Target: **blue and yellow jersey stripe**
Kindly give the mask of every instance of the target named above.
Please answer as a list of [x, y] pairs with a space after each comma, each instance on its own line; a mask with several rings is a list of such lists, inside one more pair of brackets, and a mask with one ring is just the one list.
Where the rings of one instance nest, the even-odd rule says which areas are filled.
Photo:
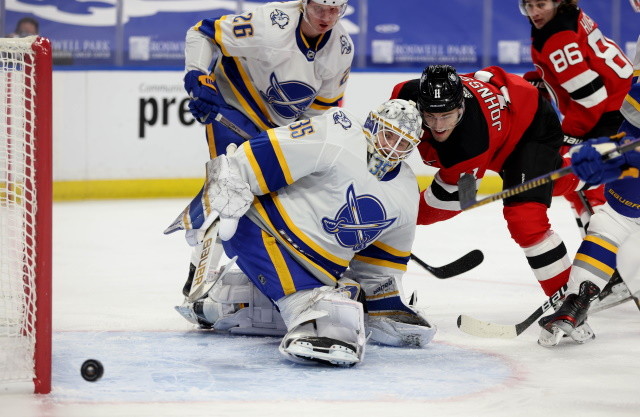
[[278, 232], [292, 249], [305, 258], [322, 273], [333, 280], [339, 279], [341, 274], [346, 270], [351, 260], [339, 258], [323, 248], [298, 228], [287, 214], [275, 194], [261, 196], [254, 202], [254, 206], [260, 218], [273, 230]]
[[263, 194], [268, 194], [294, 182], [291, 172], [274, 131], [273, 129], [262, 133], [252, 140], [243, 144], [244, 149], [260, 189]]
[[333, 107], [339, 106], [341, 101], [343, 98], [344, 94], [340, 94], [339, 96], [332, 98], [325, 98], [317, 96], [316, 97], [310, 106], [312, 109], [321, 110], [327, 110]]
[[277, 125], [271, 120], [266, 106], [260, 94], [254, 86], [245, 70], [240, 63], [238, 59], [225, 56], [221, 58], [218, 76], [222, 83], [226, 82], [231, 88], [235, 98], [239, 105], [252, 122], [262, 130], [266, 130]]
[[407, 270], [407, 265], [410, 259], [410, 252], [400, 251], [378, 241], [356, 254], [354, 258], [359, 261], [370, 264], [405, 271]]

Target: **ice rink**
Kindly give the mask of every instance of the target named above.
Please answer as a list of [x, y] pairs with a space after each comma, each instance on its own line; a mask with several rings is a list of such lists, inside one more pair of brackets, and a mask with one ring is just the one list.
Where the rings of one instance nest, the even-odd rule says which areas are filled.
[[[538, 328], [536, 324], [513, 340], [481, 339], [462, 333], [455, 325], [460, 313], [505, 324], [520, 322], [535, 310], [545, 299], [521, 251], [509, 238], [499, 203], [493, 203], [462, 214], [449, 221], [431, 226], [419, 226], [413, 252], [428, 263], [439, 267], [478, 247], [486, 256], [481, 266], [454, 279], [438, 280], [412, 262], [405, 280], [406, 293], [418, 289], [418, 303], [439, 329], [433, 341], [426, 349], [404, 349], [369, 345], [364, 363], [352, 369], [300, 366], [288, 362], [277, 352], [278, 338], [225, 336], [195, 329], [172, 309], [180, 302], [190, 251], [181, 232], [166, 237], [161, 233], [187, 203], [186, 199], [70, 202], [54, 203], [53, 304], [53, 392], [47, 396], [24, 395], [0, 396], [0, 416], [90, 417], [95, 416], [364, 416], [640, 416], [640, 314], [630, 302], [590, 317], [597, 339], [582, 346], [566, 342], [551, 350], [537, 346]], [[553, 227], [563, 237], [571, 255], [576, 252], [580, 238], [568, 205], [556, 198], [550, 213]], [[91, 357], [104, 363], [105, 375], [96, 383], [85, 382], [80, 375], [80, 364]]]

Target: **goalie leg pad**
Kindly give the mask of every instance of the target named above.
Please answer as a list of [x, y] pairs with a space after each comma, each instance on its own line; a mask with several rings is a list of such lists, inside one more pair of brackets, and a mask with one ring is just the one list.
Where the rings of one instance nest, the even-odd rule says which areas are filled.
[[403, 346], [424, 347], [432, 340], [438, 328], [429, 322], [421, 311], [415, 307], [416, 301], [415, 293], [412, 298], [413, 302], [408, 305], [401, 298], [403, 292], [399, 278], [387, 276], [378, 276], [376, 277], [361, 277], [359, 281], [366, 295], [366, 308], [368, 313], [366, 317], [366, 324], [371, 340], [381, 344], [393, 346]]
[[[224, 331], [232, 334], [253, 335], [280, 336], [286, 334], [286, 327], [280, 314], [271, 301], [254, 286], [245, 274], [238, 270], [232, 270], [219, 277], [206, 296], [192, 303], [185, 302], [182, 306], [176, 307], [177, 311], [189, 321], [205, 328], [213, 328], [217, 331]], [[208, 280], [215, 279], [209, 276]]]
[[336, 289], [328, 286], [324, 286], [309, 290], [299, 291], [284, 297], [277, 302], [288, 330], [279, 347], [280, 352], [289, 360], [301, 364], [320, 363], [341, 366], [353, 366], [363, 360], [366, 342], [364, 324], [364, 317], [362, 304], [350, 298], [350, 292], [341, 288]]

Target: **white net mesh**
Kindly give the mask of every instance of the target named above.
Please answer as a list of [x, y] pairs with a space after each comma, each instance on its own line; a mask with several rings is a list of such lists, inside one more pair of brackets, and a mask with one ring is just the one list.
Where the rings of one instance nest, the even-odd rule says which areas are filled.
[[34, 142], [34, 100], [36, 89], [33, 65], [34, 53], [31, 47], [34, 38], [0, 39], [0, 280], [0, 389], [13, 383], [28, 382], [34, 378], [35, 325], [35, 214], [36, 206], [34, 180], [35, 171]]

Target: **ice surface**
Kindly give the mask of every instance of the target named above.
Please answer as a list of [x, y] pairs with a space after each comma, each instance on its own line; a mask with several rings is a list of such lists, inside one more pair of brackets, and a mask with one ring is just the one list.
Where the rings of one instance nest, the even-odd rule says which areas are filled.
[[[523, 320], [545, 299], [520, 250], [510, 239], [498, 202], [474, 209], [444, 223], [419, 228], [414, 253], [428, 263], [439, 267], [478, 247], [486, 256], [481, 266], [459, 277], [439, 281], [412, 262], [405, 280], [405, 293], [418, 289], [418, 303], [440, 329], [427, 349], [403, 349], [369, 345], [363, 365], [350, 369], [298, 366], [283, 359], [277, 351], [278, 338], [232, 337], [196, 330], [172, 309], [180, 301], [190, 250], [179, 233], [165, 237], [161, 232], [187, 203], [186, 199], [55, 203], [54, 208], [54, 329], [53, 394], [46, 396], [0, 396], [0, 416], [205, 416], [410, 416], [637, 416], [640, 409], [640, 314], [630, 302], [589, 318], [598, 338], [582, 346], [564, 341], [555, 350], [538, 347], [536, 325], [512, 340], [474, 338], [459, 331], [455, 323], [459, 313], [507, 324]], [[550, 221], [573, 254], [580, 238], [568, 205], [563, 200], [554, 200]], [[80, 377], [80, 364], [89, 357], [100, 360], [106, 369], [102, 379], [93, 384]]]

